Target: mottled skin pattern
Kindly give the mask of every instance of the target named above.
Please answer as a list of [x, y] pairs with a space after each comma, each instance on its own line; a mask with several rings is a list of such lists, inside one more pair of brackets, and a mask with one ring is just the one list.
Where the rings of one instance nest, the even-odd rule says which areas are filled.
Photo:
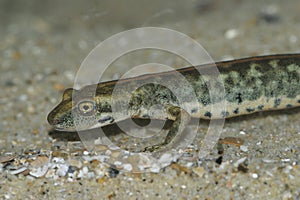
[[[156, 150], [171, 142], [175, 135], [181, 133], [189, 121], [190, 117], [210, 119], [211, 118], [227, 118], [267, 110], [276, 110], [300, 106], [300, 54], [286, 54], [284, 55], [276, 55], [255, 57], [216, 63], [222, 81], [224, 85], [226, 109], [218, 111], [220, 113], [211, 113], [211, 107], [213, 103], [218, 103], [218, 99], [212, 102], [209, 93], [204, 77], [208, 77], [210, 70], [214, 65], [210, 64], [195, 67], [201, 70], [201, 74], [193, 67], [180, 69], [175, 71], [147, 75], [121, 80], [118, 83], [121, 92], [115, 92], [112, 99], [112, 94], [117, 81], [106, 82], [95, 85], [90, 85], [78, 90], [69, 89], [65, 91], [62, 101], [48, 116], [49, 123], [59, 130], [80, 130], [103, 126], [129, 118], [138, 118], [169, 119], [175, 121], [165, 141], [153, 147], [148, 147], [144, 150], [151, 151]], [[179, 81], [178, 72], [180, 72], [192, 87], [187, 87]], [[180, 98], [174, 94], [175, 90], [180, 92]], [[137, 88], [136, 86], [145, 82], [149, 83]], [[112, 112], [112, 105], [118, 108]], [[192, 94], [196, 94], [196, 100], [192, 98]], [[129, 104], [124, 99], [130, 99]], [[165, 85], [159, 85], [162, 81]]]

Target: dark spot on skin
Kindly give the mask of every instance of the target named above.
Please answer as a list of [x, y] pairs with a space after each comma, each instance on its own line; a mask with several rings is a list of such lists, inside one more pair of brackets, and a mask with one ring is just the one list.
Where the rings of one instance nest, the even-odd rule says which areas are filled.
[[275, 99], [274, 104], [274, 108], [278, 107], [281, 103], [281, 99]]
[[298, 103], [300, 103], [300, 99], [299, 98]]
[[191, 113], [195, 113], [199, 110], [196, 108], [195, 108], [191, 110]]
[[287, 104], [286, 107], [287, 108], [289, 108], [294, 107], [290, 104]]
[[111, 121], [108, 123], [111, 123], [115, 120], [110, 116], [106, 116], [98, 120], [99, 123], [105, 123], [107, 121]]
[[236, 99], [238, 104], [241, 104], [243, 101], [241, 95], [241, 93], [238, 93]]
[[263, 110], [264, 106], [265, 105], [260, 105], [256, 108], [258, 108], [258, 110]]
[[250, 113], [251, 112], [255, 111], [255, 109], [253, 108], [246, 108], [246, 111]]
[[229, 116], [229, 112], [225, 111], [222, 111], [221, 114], [224, 118], [225, 117]]
[[237, 108], [232, 112], [235, 114], [239, 114], [239, 108]]
[[107, 102], [104, 102], [102, 103], [100, 104], [102, 105], [98, 105], [97, 109], [100, 113], [107, 112], [105, 113], [109, 112], [113, 112], [112, 111], [111, 105]]
[[209, 111], [205, 112], [204, 116], [211, 118], [210, 117], [212, 116], [211, 112], [207, 112]]

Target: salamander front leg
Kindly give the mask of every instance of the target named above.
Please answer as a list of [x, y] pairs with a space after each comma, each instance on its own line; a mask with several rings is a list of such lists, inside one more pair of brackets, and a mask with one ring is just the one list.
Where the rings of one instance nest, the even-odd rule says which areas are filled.
[[172, 144], [174, 141], [176, 135], [176, 139], [181, 137], [186, 126], [189, 122], [191, 118], [188, 112], [187, 112], [183, 109], [177, 106], [168, 105], [165, 108], [167, 115], [168, 119], [170, 119], [174, 121], [172, 126], [169, 130], [168, 134], [163, 142], [152, 146], [147, 147], [142, 151], [147, 152], [156, 152], [162, 150], [167, 150], [172, 149]]

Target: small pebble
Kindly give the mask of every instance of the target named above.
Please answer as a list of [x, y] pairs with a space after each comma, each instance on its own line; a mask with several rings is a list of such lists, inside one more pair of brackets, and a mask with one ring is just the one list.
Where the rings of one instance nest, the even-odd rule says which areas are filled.
[[33, 129], [32, 132], [33, 135], [36, 135], [40, 132], [36, 129]]
[[66, 71], [65, 70], [64, 75], [68, 80], [73, 81], [75, 77], [73, 72], [71, 71]]
[[87, 178], [91, 179], [95, 177], [95, 176], [94, 172], [88, 172], [87, 174]]
[[89, 170], [88, 171], [88, 167], [84, 166], [82, 169], [82, 172], [85, 174], [87, 174]]
[[119, 174], [119, 170], [117, 169], [113, 166], [111, 168], [110, 166], [108, 173], [109, 173], [109, 177], [114, 178]]
[[248, 151], [248, 146], [244, 145], [241, 145], [240, 148], [241, 151], [246, 152]]
[[152, 165], [150, 169], [151, 172], [155, 173], [159, 173], [161, 168], [158, 164], [159, 163], [156, 163], [152, 164]]
[[260, 14], [260, 18], [266, 22], [271, 23], [277, 23], [280, 19], [279, 11], [279, 7], [276, 5], [269, 5], [265, 7], [264, 7], [261, 12]]
[[69, 159], [71, 160], [68, 160], [69, 165], [72, 166], [73, 166], [79, 169], [82, 168], [82, 162], [78, 160], [73, 159]]
[[114, 158], [118, 158], [121, 154], [121, 152], [119, 151], [112, 151], [111, 153], [111, 157]]
[[18, 99], [20, 100], [18, 101], [26, 101], [27, 99], [27, 95], [23, 94], [24, 95], [20, 95]]
[[252, 174], [252, 178], [257, 179], [258, 178], [258, 174], [254, 173]]
[[119, 161], [115, 161], [114, 164], [116, 166], [121, 166], [122, 164], [123, 163]]
[[193, 169], [193, 172], [200, 177], [202, 177], [204, 175], [205, 171], [203, 167], [197, 167]]
[[74, 167], [73, 166], [69, 166], [67, 173], [68, 173], [68, 176], [73, 176], [73, 175], [75, 171]]
[[244, 157], [238, 160], [234, 163], [234, 165], [237, 169], [238, 166], [246, 161], [247, 157]]
[[281, 162], [290, 162], [292, 160], [290, 159], [286, 158], [288, 159], [281, 159]]
[[65, 163], [65, 162], [64, 158], [56, 157], [55, 157], [51, 160], [55, 163]]
[[51, 178], [55, 175], [55, 171], [57, 170], [54, 169], [49, 169], [46, 174], [45, 177], [47, 178]]
[[158, 162], [162, 168], [163, 167], [170, 165], [170, 163], [171, 163], [177, 160], [179, 156], [180, 155], [173, 155], [170, 153], [166, 153], [164, 154], [159, 158]]
[[186, 165], [186, 167], [190, 168], [195, 164], [192, 162], [188, 162]]
[[133, 168], [132, 165], [127, 163], [128, 164], [123, 164], [123, 169], [130, 172], [130, 170], [131, 172]]
[[58, 169], [57, 168], [56, 174], [61, 177], [67, 176], [66, 175], [68, 171], [69, 167], [67, 164], [61, 164], [57, 165]]
[[261, 160], [265, 163], [273, 163], [278, 162], [278, 160], [272, 159], [264, 158]]
[[232, 39], [236, 38], [239, 34], [239, 31], [236, 29], [230, 29], [226, 31], [225, 34], [225, 38], [228, 39]]

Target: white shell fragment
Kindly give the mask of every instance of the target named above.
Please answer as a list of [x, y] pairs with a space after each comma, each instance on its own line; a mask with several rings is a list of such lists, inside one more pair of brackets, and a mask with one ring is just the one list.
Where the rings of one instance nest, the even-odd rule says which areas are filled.
[[42, 166], [37, 168], [30, 169], [32, 170], [29, 172], [30, 175], [35, 177], [38, 178], [43, 176], [47, 173], [49, 166], [47, 165]]
[[20, 168], [15, 170], [11, 170], [10, 173], [14, 175], [20, 174], [21, 173], [25, 171], [26, 169], [27, 171], [27, 167], [22, 167]]

